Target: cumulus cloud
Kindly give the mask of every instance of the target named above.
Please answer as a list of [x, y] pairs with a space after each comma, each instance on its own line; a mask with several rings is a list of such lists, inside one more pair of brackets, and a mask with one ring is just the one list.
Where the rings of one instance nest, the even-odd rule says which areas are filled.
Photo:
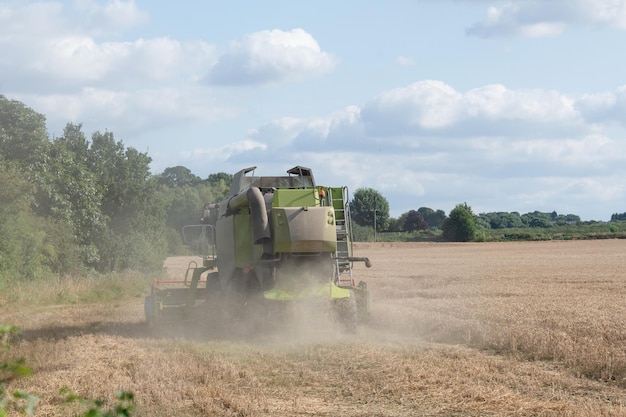
[[248, 130], [248, 134], [251, 139], [265, 143], [276, 149], [286, 148], [307, 151], [343, 150], [359, 146], [364, 147], [364, 132], [360, 117], [360, 108], [356, 106], [349, 106], [343, 109], [333, 113], [327, 117], [320, 117], [308, 119], [288, 118], [280, 118], [269, 122], [255, 129]]
[[232, 83], [275, 83], [323, 73], [331, 70], [335, 63], [334, 58], [322, 50], [313, 37], [301, 28], [286, 32], [275, 30], [252, 33], [234, 45], [229, 53], [219, 58], [214, 45], [202, 40], [181, 40], [165, 37], [122, 39], [124, 32], [148, 21], [149, 15], [132, 0], [79, 0], [71, 3], [49, 1], [0, 3], [0, 53], [5, 59], [0, 60], [0, 86], [2, 93], [26, 102], [45, 114], [54, 131], [67, 121], [83, 122], [86, 127], [97, 129], [110, 128], [126, 134], [143, 129], [155, 129], [169, 122], [175, 125], [192, 120], [201, 124], [231, 118], [238, 110], [232, 108], [228, 99], [220, 98], [206, 85], [207, 73], [224, 83], [224, 72], [232, 76]]
[[335, 60], [329, 53], [322, 51], [316, 40], [308, 33], [301, 29], [295, 29], [286, 32], [281, 30], [267, 30], [249, 34], [241, 42], [233, 42], [228, 52], [220, 57], [218, 62], [210, 71], [207, 77], [208, 83], [220, 85], [235, 85], [266, 84], [292, 80], [327, 73], [335, 67]]
[[580, 97], [576, 102], [576, 107], [580, 113], [584, 116], [587, 121], [591, 123], [619, 123], [626, 126], [626, 120], [624, 116], [626, 113], [626, 85], [620, 87], [614, 92], [608, 92], [592, 94], [586, 94]]
[[[0, 62], [0, 80], [17, 92], [59, 93], [74, 89], [79, 90], [87, 86], [108, 88], [112, 90], [127, 87], [144, 88], [151, 83], [185, 79], [200, 79], [208, 67], [215, 62], [214, 47], [206, 42], [198, 41], [183, 42], [167, 38], [139, 39], [132, 41], [98, 41], [93, 32], [105, 33], [104, 27], [113, 30], [120, 30], [137, 24], [146, 18], [146, 14], [138, 10], [134, 2], [114, 0], [103, 4], [93, 1], [79, 1], [75, 9], [65, 9], [62, 4], [49, 2], [28, 3], [16, 2], [0, 7], [0, 24], [3, 28], [0, 38], [0, 54], [9, 58]], [[73, 23], [91, 20], [100, 22], [83, 26]]]
[[484, 20], [473, 25], [465, 30], [468, 35], [486, 38], [501, 36], [541, 37], [561, 35], [568, 27], [575, 26], [590, 27], [594, 28], [607, 27], [626, 29], [626, 1], [622, 0], [553, 0], [549, 1], [537, 0], [528, 0], [526, 1], [509, 1], [500, 7], [490, 6]]
[[462, 93], [440, 81], [427, 80], [414, 83], [408, 86], [387, 91], [365, 104], [361, 114], [369, 134], [382, 135], [415, 134], [476, 136], [481, 135], [514, 135], [518, 132], [525, 135], [534, 134], [533, 132], [558, 129], [570, 129], [574, 126], [579, 126], [581, 121], [571, 99], [557, 92], [537, 89], [533, 90], [510, 90], [502, 85], [489, 85]]
[[85, 87], [78, 93], [38, 95], [34, 94], [25, 94], [17, 96], [20, 100], [28, 103], [42, 113], [52, 117], [48, 120], [53, 132], [59, 134], [61, 129], [67, 122], [82, 123], [92, 130], [100, 130], [111, 129], [124, 135], [131, 135], [150, 130], [155, 131], [164, 128], [170, 128], [188, 123], [203, 125], [220, 120], [226, 120], [234, 117], [238, 114], [238, 110], [210, 98], [210, 94], [204, 89], [193, 87], [162, 87], [123, 91]]
[[[482, 202], [507, 209], [503, 202], [491, 201], [493, 195], [504, 196], [515, 210], [544, 208], [539, 195], [509, 195], [512, 189], [524, 190], [549, 178], [559, 179], [554, 185], [542, 184], [543, 188], [562, 196], [564, 187], [574, 193], [573, 183], [583, 177], [593, 185], [592, 179], [614, 174], [615, 164], [620, 164], [626, 144], [602, 134], [601, 127], [588, 121], [589, 108], [583, 111], [583, 102], [590, 108], [592, 102], [597, 109], [612, 112], [620, 99], [617, 92], [607, 96], [574, 98], [552, 90], [511, 90], [498, 83], [462, 92], [440, 81], [427, 80], [383, 92], [360, 107], [351, 106], [321, 118], [304, 119], [286, 118], [278, 119], [249, 132], [251, 140], [268, 145], [261, 154], [240, 155], [242, 162], [251, 164], [277, 151], [296, 160], [306, 160], [311, 165], [324, 167], [332, 173], [317, 179], [330, 181], [340, 175], [356, 187], [371, 185], [399, 204], [426, 195], [442, 202], [452, 196], [472, 194]], [[622, 190], [614, 187], [610, 190], [585, 188], [586, 197]], [[399, 208], [399, 213], [416, 207], [409, 205]], [[547, 206], [556, 194], [545, 198]], [[449, 201], [450, 208], [459, 202], [453, 199]]]
[[592, 115], [592, 105], [606, 117], [615, 112], [618, 94], [594, 99], [586, 96], [581, 99], [572, 98], [553, 90], [533, 89], [511, 90], [500, 84], [488, 85], [462, 92], [441, 81], [425, 80], [403, 87], [385, 91], [367, 102], [362, 107], [350, 106], [326, 116], [308, 119], [280, 118], [249, 131], [250, 138], [277, 148], [290, 148], [304, 150], [340, 150], [359, 149], [363, 151], [405, 152], [410, 149], [425, 148], [431, 151], [445, 148], [455, 141], [463, 141], [464, 146], [474, 148], [481, 152], [488, 152], [490, 148], [503, 146], [499, 143], [504, 137], [510, 142], [516, 140], [550, 140], [567, 137], [577, 140], [597, 132], [598, 127], [586, 119]]

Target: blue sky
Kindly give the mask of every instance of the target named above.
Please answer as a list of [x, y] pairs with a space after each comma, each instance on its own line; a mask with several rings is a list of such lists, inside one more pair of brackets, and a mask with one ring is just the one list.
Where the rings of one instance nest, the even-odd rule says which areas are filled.
[[21, 101], [46, 116], [50, 136], [59, 136], [67, 122], [82, 123], [84, 132], [111, 130], [117, 139], [153, 157], [152, 172], [183, 164], [201, 177], [257, 165], [256, 175], [277, 175], [298, 164], [311, 167], [319, 184], [375, 188], [389, 200], [392, 217], [423, 206], [448, 211], [465, 201], [476, 213], [498, 211], [578, 213], [584, 220], [608, 220], [612, 214], [626, 212], [626, 22], [626, 0], [536, 0], [308, 1], [95, 1], [0, 1], [0, 94]]

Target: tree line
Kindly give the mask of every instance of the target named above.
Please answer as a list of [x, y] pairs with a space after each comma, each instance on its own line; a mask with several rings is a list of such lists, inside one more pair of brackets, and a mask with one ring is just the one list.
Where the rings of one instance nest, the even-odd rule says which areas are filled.
[[[371, 230], [373, 234], [391, 232], [430, 232], [430, 240], [461, 241], [484, 240], [487, 234], [499, 230], [508, 230], [541, 229], [550, 230], [551, 236], [558, 235], [553, 229], [569, 227], [578, 227], [578, 236], [597, 236], [597, 228], [591, 227], [600, 223], [595, 221], [582, 222], [580, 216], [573, 214], [559, 214], [555, 211], [549, 212], [534, 211], [523, 214], [516, 212], [493, 212], [474, 214], [472, 208], [466, 203], [458, 204], [447, 216], [444, 210], [425, 207], [408, 211], [396, 218], [389, 217], [389, 203], [380, 192], [371, 188], [361, 188], [356, 190], [350, 204], [354, 226], [358, 240], [368, 240], [367, 230]], [[621, 214], [613, 214], [610, 222], [615, 223], [626, 220], [626, 213]], [[623, 228], [612, 225], [606, 229], [611, 233], [621, 232]], [[519, 232], [509, 234], [519, 237], [533, 238], [529, 233]]]
[[214, 174], [205, 179], [199, 178], [183, 167], [172, 167], [157, 175], [150, 174], [151, 157], [116, 139], [112, 132], [94, 132], [88, 140], [80, 124], [67, 124], [60, 137], [48, 138], [44, 117], [20, 102], [0, 96], [0, 285], [12, 279], [35, 279], [51, 274], [72, 274], [92, 271], [100, 273], [130, 269], [153, 271], [161, 269], [163, 260], [168, 254], [180, 252], [182, 246], [179, 231], [183, 224], [199, 223], [200, 209], [205, 202], [219, 200], [227, 193], [230, 175], [223, 173]]

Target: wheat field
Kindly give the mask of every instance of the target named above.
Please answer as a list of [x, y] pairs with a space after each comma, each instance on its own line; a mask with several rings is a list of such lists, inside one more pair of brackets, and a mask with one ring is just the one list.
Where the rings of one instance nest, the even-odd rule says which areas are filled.
[[[76, 404], [67, 404], [58, 389], [66, 386], [81, 395], [113, 402], [118, 389], [135, 393], [136, 416], [587, 416], [626, 416], [626, 240], [597, 240], [499, 243], [363, 243], [355, 246], [357, 256], [369, 256], [373, 264], [371, 270], [357, 263], [354, 276], [367, 282], [372, 294], [372, 316], [369, 324], [360, 327], [356, 334], [346, 334], [314, 311], [293, 309], [293, 319], [264, 332], [230, 326], [211, 327], [207, 316], [188, 322], [149, 328], [143, 321], [143, 301], [139, 296], [114, 303], [34, 307], [14, 306], [0, 308], [0, 323], [18, 324], [24, 331], [14, 338], [10, 355], [25, 357], [35, 376], [11, 381], [8, 390], [23, 389], [40, 396], [36, 416], [66, 416], [75, 411]], [[182, 274], [189, 258], [172, 258], [165, 265], [173, 276]]]

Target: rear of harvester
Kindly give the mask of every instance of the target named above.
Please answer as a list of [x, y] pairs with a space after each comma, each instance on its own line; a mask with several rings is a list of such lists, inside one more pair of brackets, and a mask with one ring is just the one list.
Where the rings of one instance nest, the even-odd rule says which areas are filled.
[[290, 311], [274, 307], [303, 302], [311, 302], [330, 307], [333, 317], [349, 331], [356, 330], [357, 323], [367, 320], [369, 313], [369, 293], [364, 282], [357, 282], [353, 275], [353, 263], [362, 262], [370, 268], [369, 258], [353, 257], [347, 187], [316, 186], [312, 171], [308, 168], [297, 166], [287, 171], [287, 176], [265, 177], [254, 177], [255, 167], [244, 169], [234, 175], [229, 198], [219, 203], [204, 205], [202, 224], [184, 227], [183, 234], [187, 242], [196, 244], [202, 253], [202, 265], [191, 262], [183, 280], [155, 280], [145, 303], [146, 316], [149, 323], [188, 318], [195, 314], [197, 307], [206, 306], [233, 320], [240, 319], [251, 305], [264, 307], [251, 313], [258, 318], [273, 311]]

